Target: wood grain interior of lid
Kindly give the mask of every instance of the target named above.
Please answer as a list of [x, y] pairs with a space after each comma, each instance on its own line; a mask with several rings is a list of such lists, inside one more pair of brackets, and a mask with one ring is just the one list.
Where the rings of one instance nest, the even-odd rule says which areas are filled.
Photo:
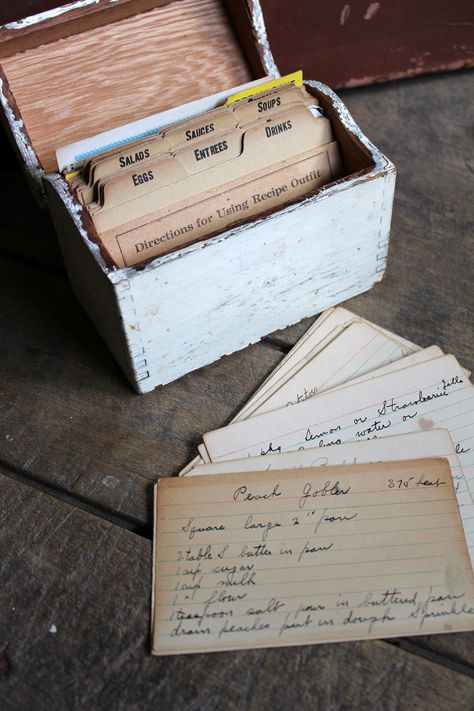
[[48, 172], [56, 171], [55, 149], [62, 146], [137, 119], [242, 83], [251, 79], [249, 69], [220, 0], [182, 0], [118, 22], [26, 51], [3, 60], [3, 68], [32, 142], [43, 168]]
[[59, 2], [49, 3], [42, 0], [32, 0], [32, 2], [22, 2], [13, 11], [10, 5], [6, 8], [0, 7], [0, 58], [7, 57], [67, 37], [94, 29], [155, 8], [178, 0], [83, 0], [67, 3]]

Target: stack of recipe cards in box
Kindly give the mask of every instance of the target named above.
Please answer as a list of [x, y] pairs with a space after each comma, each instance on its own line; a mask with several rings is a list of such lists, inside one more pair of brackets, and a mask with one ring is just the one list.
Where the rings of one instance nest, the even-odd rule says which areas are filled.
[[155, 533], [152, 627], [153, 654], [185, 653], [388, 637], [474, 629], [474, 390], [467, 373], [452, 355], [445, 355], [437, 345], [423, 349], [339, 307], [325, 311], [227, 427], [205, 434], [198, 456], [178, 477], [161, 479], [155, 487]]
[[135, 265], [220, 231], [240, 221], [260, 215], [281, 205], [289, 203], [342, 176], [343, 170], [339, 149], [328, 118], [324, 116], [317, 99], [303, 88], [301, 71], [289, 76], [229, 97], [225, 104], [207, 112], [165, 127], [152, 135], [90, 158], [70, 181], [70, 187], [87, 210], [101, 246], [111, 262], [118, 267]]

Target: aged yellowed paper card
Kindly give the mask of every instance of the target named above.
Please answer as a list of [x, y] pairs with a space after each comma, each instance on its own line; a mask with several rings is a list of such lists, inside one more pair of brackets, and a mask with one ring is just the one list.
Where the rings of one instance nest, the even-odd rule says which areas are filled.
[[152, 627], [153, 653], [159, 655], [326, 642], [474, 629], [474, 581], [448, 462], [442, 458], [401, 462], [285, 471], [271, 471], [199, 477], [162, 479], [156, 487], [154, 570], [154, 605]]
[[247, 458], [213, 463], [203, 463], [193, 468], [186, 476], [197, 476], [243, 472], [255, 472], [273, 470], [285, 470], [318, 467], [339, 466], [351, 464], [376, 463], [431, 458], [444, 458], [448, 460], [455, 486], [462, 480], [462, 468], [451, 437], [447, 429], [434, 429], [418, 432], [413, 432], [374, 439], [351, 441], [328, 447], [305, 448], [287, 452]]

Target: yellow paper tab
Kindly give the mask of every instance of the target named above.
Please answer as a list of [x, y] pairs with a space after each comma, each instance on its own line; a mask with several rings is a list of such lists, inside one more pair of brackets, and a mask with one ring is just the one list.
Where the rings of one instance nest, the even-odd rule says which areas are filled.
[[67, 182], [69, 182], [74, 178], [80, 175], [81, 171], [80, 170], [76, 170], [65, 175], [65, 178]]
[[225, 104], [227, 107], [235, 102], [255, 95], [286, 84], [292, 83], [296, 86], [301, 87], [303, 86], [303, 75], [302, 70], [298, 70], [298, 71], [271, 81], [265, 84], [239, 92], [228, 98]]

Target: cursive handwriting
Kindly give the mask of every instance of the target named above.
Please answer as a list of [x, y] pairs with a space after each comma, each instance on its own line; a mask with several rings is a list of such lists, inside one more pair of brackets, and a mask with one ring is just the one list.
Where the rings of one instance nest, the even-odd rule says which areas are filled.
[[[204, 491], [205, 477], [185, 500], [177, 496], [163, 511], [163, 536], [157, 536], [155, 583], [160, 641], [167, 638], [170, 650], [190, 651], [379, 637], [474, 628], [474, 588], [470, 571], [463, 570], [467, 554], [463, 547], [461, 524], [454, 521], [455, 500], [448, 466], [426, 460], [399, 464], [383, 463], [345, 472], [331, 467], [253, 475], [233, 474]], [[386, 415], [356, 423], [361, 433], [374, 432], [374, 427], [386, 428], [390, 420], [398, 422], [411, 409], [393, 418], [387, 401]], [[325, 466], [332, 461], [316, 448], [312, 465]], [[436, 391], [449, 393], [460, 384], [454, 378]]]
[[456, 375], [451, 378], [451, 380], [447, 381], [444, 379], [442, 379], [443, 389], [445, 391], [450, 387], [451, 387], [457, 384], [463, 384], [464, 382], [462, 378], [460, 376]]
[[298, 505], [299, 509], [303, 509], [308, 499], [315, 498], [319, 496], [324, 496], [328, 495], [333, 496], [344, 495], [350, 492], [351, 487], [341, 488], [339, 480], [332, 484], [331, 481], [326, 481], [323, 487], [313, 490], [312, 485], [309, 481], [304, 485], [303, 492], [299, 500]]
[[222, 524], [218, 524], [214, 525], [212, 524], [201, 526], [192, 526], [194, 519], [190, 518], [187, 523], [180, 529], [184, 532], [188, 533], [188, 538], [192, 540], [197, 533], [208, 533], [212, 531], [224, 531], [226, 527]]
[[309, 612], [304, 620], [305, 621], [295, 622], [289, 622], [290, 615], [289, 612], [286, 616], [284, 621], [280, 628], [279, 636], [282, 636], [284, 632], [291, 630], [299, 629], [303, 628], [308, 627], [313, 624], [313, 620]]
[[[474, 608], [469, 605], [465, 602], [461, 603], [462, 598], [465, 597], [465, 592], [456, 594], [433, 595], [433, 589], [431, 585], [429, 591], [424, 599], [419, 599], [414, 610], [410, 612], [409, 617], [413, 619], [419, 620], [419, 628], [422, 629], [425, 621], [427, 618], [457, 616], [464, 614], [474, 615]], [[440, 607], [433, 609], [433, 604], [440, 604]]]
[[219, 639], [224, 635], [229, 634], [257, 632], [260, 632], [267, 629], [271, 626], [269, 622], [261, 622], [260, 617], [256, 617], [253, 623], [248, 625], [240, 625], [228, 623], [228, 620], [225, 621], [223, 626], [217, 635]]
[[282, 495], [279, 489], [279, 485], [277, 482], [274, 486], [271, 492], [263, 493], [264, 494], [250, 492], [245, 485], [238, 487], [234, 492], [233, 497], [234, 501], [252, 501], [269, 500], [273, 499]]
[[306, 442], [316, 440], [321, 440], [324, 436], [331, 435], [342, 430], [341, 425], [336, 425], [338, 426], [328, 429], [330, 430], [323, 431], [319, 433], [314, 434], [309, 427], [305, 434], [305, 438], [304, 438]]
[[397, 403], [393, 397], [389, 400], [384, 400], [382, 407], [378, 409], [379, 416], [384, 416], [389, 412], [393, 413], [427, 402], [434, 400], [441, 397], [446, 397], [449, 395], [445, 388], [442, 392], [432, 392], [425, 395], [422, 390], [419, 391], [418, 398], [415, 400], [404, 403]]
[[386, 423], [382, 423], [378, 420], [375, 420], [370, 426], [362, 430], [356, 431], [356, 437], [364, 437], [383, 430], [389, 428], [392, 424], [389, 419]]
[[352, 609], [344, 619], [342, 623], [344, 626], [351, 625], [368, 625], [368, 630], [369, 634], [372, 632], [373, 628], [376, 623], [383, 624], [387, 622], [392, 622], [396, 619], [391, 613], [391, 608], [386, 608], [382, 615], [358, 615]]
[[266, 606], [262, 608], [260, 607], [250, 607], [246, 612], [247, 615], [262, 615], [274, 613], [278, 612], [282, 607], [285, 607], [286, 603], [282, 602], [276, 598], [270, 598]]
[[303, 556], [309, 553], [310, 554], [327, 551], [332, 549], [334, 545], [334, 541], [326, 545], [315, 545], [317, 546], [310, 545], [309, 538], [303, 546], [298, 556], [298, 562], [301, 562]]
[[262, 530], [262, 540], [265, 541], [270, 531], [278, 527], [281, 527], [281, 523], [277, 521], [258, 522], [254, 521], [254, 517], [251, 513], [247, 518], [244, 524], [244, 528], [247, 530]]
[[260, 454], [263, 456], [274, 453], [281, 453], [281, 446], [278, 446], [274, 448], [272, 443], [270, 442], [266, 450], [262, 448], [261, 449]]

